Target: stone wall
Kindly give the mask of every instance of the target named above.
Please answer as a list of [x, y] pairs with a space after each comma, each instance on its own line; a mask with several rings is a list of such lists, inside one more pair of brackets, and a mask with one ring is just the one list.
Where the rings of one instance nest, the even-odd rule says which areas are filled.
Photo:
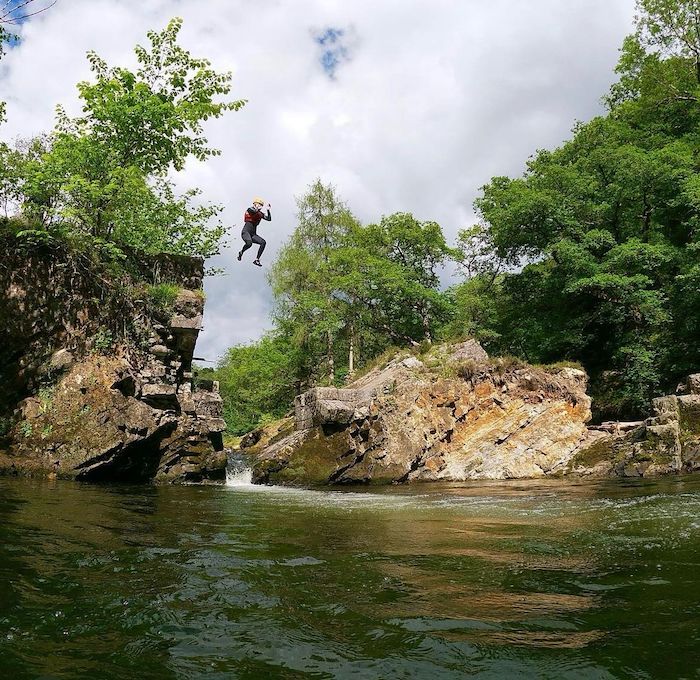
[[[7, 256], [0, 266], [2, 336], [0, 340], [0, 378], [7, 387], [0, 402], [4, 434], [0, 449], [0, 470], [21, 473], [46, 473], [88, 480], [130, 479], [176, 482], [224, 479], [225, 467], [222, 438], [221, 400], [216, 382], [194, 389], [191, 364], [203, 314], [203, 260], [172, 255], [136, 257], [133, 252], [123, 267], [111, 267], [61, 246], [27, 249], [12, 238], [3, 243]], [[154, 308], [145, 297], [144, 281], [181, 286], [172, 305]]]

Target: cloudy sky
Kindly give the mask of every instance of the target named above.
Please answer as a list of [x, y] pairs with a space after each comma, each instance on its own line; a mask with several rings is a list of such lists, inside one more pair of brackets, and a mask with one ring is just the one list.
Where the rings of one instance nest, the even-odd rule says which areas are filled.
[[196, 55], [209, 57], [216, 68], [234, 72], [232, 96], [250, 100], [245, 108], [207, 125], [209, 140], [224, 153], [204, 164], [190, 163], [177, 180], [182, 187], [199, 186], [208, 200], [226, 205], [225, 221], [232, 226], [232, 246], [209, 264], [225, 269], [226, 275], [207, 280], [207, 312], [196, 354], [215, 361], [228, 346], [257, 338], [268, 327], [271, 302], [265, 271], [235, 259], [243, 211], [257, 194], [272, 203], [273, 222], [259, 229], [268, 242], [263, 264], [268, 265], [295, 225], [295, 200], [317, 176], [334, 184], [359, 219], [367, 224], [395, 211], [412, 211], [417, 218], [439, 221], [449, 241], [474, 221], [471, 202], [492, 175], [519, 175], [528, 156], [539, 148], [551, 148], [566, 138], [575, 120], [587, 120], [601, 111], [600, 99], [611, 83], [621, 41], [632, 28], [634, 0], [183, 0], [59, 0], [53, 8], [21, 25], [22, 40], [0, 64], [0, 99], [8, 102], [8, 119], [2, 137], [28, 136], [51, 129], [56, 103], [78, 113], [75, 83], [90, 76], [85, 51], [94, 49], [112, 65], [134, 65], [133, 45], [146, 42], [146, 30], [162, 28], [173, 15], [185, 18], [180, 41]]

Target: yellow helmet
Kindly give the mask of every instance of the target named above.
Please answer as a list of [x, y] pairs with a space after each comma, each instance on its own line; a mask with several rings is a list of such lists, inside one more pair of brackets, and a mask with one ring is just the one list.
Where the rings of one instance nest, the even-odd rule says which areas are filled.
[[254, 197], [252, 203], [254, 204], [258, 203], [256, 204], [264, 205], [264, 201], [263, 199], [259, 197]]

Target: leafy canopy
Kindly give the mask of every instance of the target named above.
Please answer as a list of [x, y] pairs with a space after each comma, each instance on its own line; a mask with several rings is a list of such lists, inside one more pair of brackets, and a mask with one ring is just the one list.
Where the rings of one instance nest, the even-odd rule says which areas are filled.
[[[336, 264], [336, 253], [342, 249], [357, 221], [345, 204], [338, 196], [334, 187], [315, 180], [305, 195], [297, 199], [297, 226], [272, 267], [269, 278], [275, 300], [274, 316], [279, 327], [283, 329], [292, 345], [298, 349], [300, 362], [297, 368], [299, 378], [305, 380], [312, 376], [320, 377], [324, 373], [333, 381], [335, 377], [335, 348], [340, 336], [348, 328], [351, 314], [349, 300], [339, 284], [339, 274]], [[325, 364], [321, 359], [325, 355]]]
[[297, 227], [272, 268], [270, 279], [276, 304], [274, 317], [277, 330], [297, 351], [296, 379], [302, 383], [322, 381], [336, 383], [353, 370], [394, 344], [416, 345], [435, 336], [443, 320], [449, 316], [448, 298], [441, 290], [437, 270], [453, 253], [447, 245], [439, 225], [432, 221], [420, 222], [407, 212], [383, 217], [378, 224], [361, 226], [332, 187], [317, 180], [298, 201], [299, 210]]
[[31, 232], [44, 234], [46, 239], [59, 235], [111, 248], [126, 246], [152, 252], [163, 251], [207, 257], [216, 253], [226, 230], [218, 219], [222, 207], [201, 202], [196, 188], [178, 195], [171, 174], [182, 169], [190, 156], [201, 161], [220, 152], [210, 147], [203, 133], [203, 122], [244, 106], [244, 100], [219, 101], [230, 92], [231, 74], [215, 72], [207, 59], [195, 58], [177, 43], [183, 20], [174, 18], [162, 32], [149, 31], [150, 47], [136, 46], [137, 70], [109, 66], [93, 52], [87, 54], [94, 80], [77, 85], [83, 104], [82, 115], [71, 119], [60, 106], [57, 111], [57, 121], [54, 133], [28, 142], [13, 150], [2, 150], [14, 174], [4, 182], [0, 171], [0, 189], [4, 205], [17, 205]]
[[220, 383], [220, 388], [223, 399], [223, 409], [228, 433], [235, 435], [241, 435], [266, 422], [282, 417], [287, 410], [294, 395], [293, 374], [293, 357], [288, 344], [280, 337], [273, 335], [266, 335], [260, 340], [250, 344], [231, 347], [218, 365], [214, 375]]
[[80, 82], [78, 88], [83, 104], [83, 116], [71, 120], [59, 106], [57, 129], [61, 132], [77, 135], [88, 134], [102, 147], [111, 151], [118, 164], [137, 167], [145, 175], [166, 173], [170, 169], [181, 170], [190, 156], [202, 161], [221, 152], [209, 147], [201, 124], [210, 118], [218, 118], [230, 110], [237, 111], [245, 104], [243, 100], [219, 102], [216, 97], [229, 95], [231, 74], [215, 72], [207, 59], [195, 58], [176, 42], [182, 26], [182, 19], [174, 18], [162, 32], [149, 31], [150, 49], [138, 45], [135, 50], [139, 66], [135, 72], [119, 67], [111, 67], [93, 51], [87, 55], [96, 82]]
[[700, 307], [691, 308], [688, 300], [698, 300], [690, 282], [697, 281], [700, 207], [697, 157], [700, 153], [700, 116], [698, 66], [700, 3], [665, 0], [640, 0], [636, 33], [626, 39], [618, 68], [620, 78], [608, 97], [609, 112], [575, 128], [572, 139], [553, 151], [540, 151], [528, 162], [525, 174], [520, 178], [494, 177], [475, 204], [482, 220], [478, 229], [463, 233], [463, 260], [479, 264], [480, 287], [470, 282], [471, 291], [489, 291], [496, 315], [481, 315], [486, 326], [478, 331], [495, 339], [497, 347], [536, 361], [581, 360], [592, 374], [597, 408], [609, 415], [629, 415], [644, 412], [652, 395], [673, 386], [678, 376], [700, 365], [699, 348]]

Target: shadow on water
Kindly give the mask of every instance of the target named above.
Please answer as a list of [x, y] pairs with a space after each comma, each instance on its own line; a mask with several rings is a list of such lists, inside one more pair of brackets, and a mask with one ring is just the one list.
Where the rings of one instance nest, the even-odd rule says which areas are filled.
[[677, 478], [658, 481], [561, 483], [556, 481], [416, 486], [357, 491], [316, 491], [253, 487], [239, 477], [234, 486], [165, 488], [120, 486], [98, 487], [0, 478], [0, 638], [0, 676], [18, 678], [118, 678], [273, 677], [364, 678], [485, 677], [618, 678], [698, 677], [700, 581], [700, 480]]

